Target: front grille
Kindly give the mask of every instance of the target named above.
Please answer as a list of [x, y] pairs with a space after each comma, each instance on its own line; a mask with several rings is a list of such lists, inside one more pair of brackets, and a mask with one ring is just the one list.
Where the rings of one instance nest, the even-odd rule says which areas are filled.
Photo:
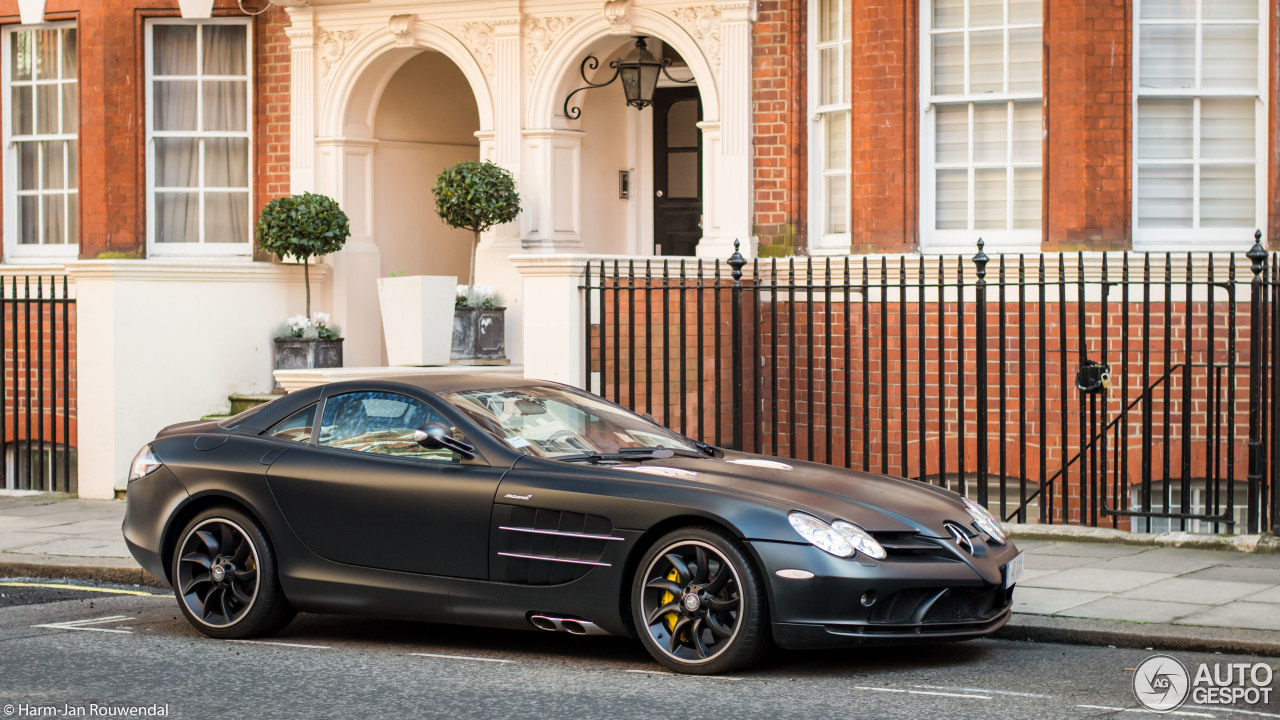
[[936, 589], [911, 589], [898, 592], [882, 600], [874, 605], [869, 617], [869, 621], [875, 623], [901, 623], [908, 622], [922, 603], [929, 597], [936, 593]]
[[989, 590], [952, 589], [934, 603], [926, 613], [923, 619], [923, 623], [964, 622], [988, 619], [1003, 607], [1004, 593], [1002, 587]]
[[904, 532], [874, 532], [873, 537], [886, 549], [887, 559], [899, 560], [938, 559], [956, 560], [954, 554], [933, 540], [916, 533]]
[[871, 623], [897, 624], [908, 623], [926, 602], [942, 593], [927, 609], [922, 619], [923, 623], [949, 623], [982, 621], [991, 618], [1007, 605], [1006, 591], [1001, 587], [988, 590], [972, 589], [949, 589], [944, 592], [942, 588], [917, 588], [900, 591], [882, 599], [873, 606], [868, 618]]

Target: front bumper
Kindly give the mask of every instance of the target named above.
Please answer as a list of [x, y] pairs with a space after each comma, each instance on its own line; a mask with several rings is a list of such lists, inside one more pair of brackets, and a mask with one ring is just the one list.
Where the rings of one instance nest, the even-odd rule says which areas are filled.
[[162, 555], [162, 545], [167, 523], [173, 516], [174, 511], [188, 496], [187, 491], [167, 467], [162, 466], [151, 474], [130, 484], [126, 500], [126, 510], [122, 531], [126, 545], [138, 564], [162, 583], [167, 583], [169, 573]]
[[[1007, 622], [1011, 613], [1013, 587], [1005, 588], [1004, 567], [1019, 553], [1013, 544], [982, 546], [982, 557], [966, 557], [939, 541], [937, 553], [894, 555], [878, 562], [860, 555], [856, 560], [835, 557], [807, 544], [752, 541], [751, 545], [770, 586], [770, 608], [775, 642], [785, 648], [830, 648], [868, 644], [963, 640], [989, 635]], [[803, 570], [814, 574], [809, 579], [789, 579], [776, 574], [783, 569]]]

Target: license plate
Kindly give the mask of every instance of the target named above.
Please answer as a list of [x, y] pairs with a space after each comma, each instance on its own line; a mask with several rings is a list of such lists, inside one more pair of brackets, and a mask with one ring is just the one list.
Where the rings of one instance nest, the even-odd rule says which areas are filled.
[[1022, 552], [1005, 566], [1005, 588], [1012, 587], [1020, 578], [1023, 572], [1024, 557]]

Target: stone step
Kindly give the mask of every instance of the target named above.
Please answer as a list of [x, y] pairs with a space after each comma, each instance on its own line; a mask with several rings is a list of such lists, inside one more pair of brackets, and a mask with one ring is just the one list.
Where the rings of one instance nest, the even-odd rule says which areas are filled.
[[234, 394], [229, 396], [230, 404], [230, 415], [235, 415], [251, 408], [271, 401], [282, 396], [278, 394]]

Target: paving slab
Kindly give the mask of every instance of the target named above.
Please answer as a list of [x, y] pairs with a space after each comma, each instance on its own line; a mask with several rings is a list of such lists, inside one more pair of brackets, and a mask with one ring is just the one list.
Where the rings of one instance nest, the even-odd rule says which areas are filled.
[[1142, 586], [1119, 594], [1117, 597], [1129, 599], [1190, 603], [1201, 605], [1221, 605], [1268, 589], [1267, 584], [1255, 583], [1243, 583], [1215, 580], [1194, 579], [1183, 577], [1177, 577]]
[[52, 542], [12, 549], [11, 553], [21, 555], [46, 555], [61, 556], [126, 558], [133, 560], [122, 538], [106, 539], [98, 538], [92, 539], [78, 538], [72, 539], [64, 538]]
[[1173, 624], [1238, 628], [1250, 628], [1266, 630], [1280, 630], [1280, 613], [1277, 614], [1275, 604], [1237, 601], [1223, 605], [1208, 607], [1200, 612], [1177, 620]]
[[1028, 570], [1044, 570], [1057, 571], [1094, 563], [1099, 561], [1095, 558], [1060, 555], [1043, 555], [1037, 550], [1027, 552], [1024, 561], [1024, 568]]
[[1177, 570], [1187, 573], [1219, 565], [1223, 562], [1226, 552], [1219, 551], [1164, 548], [1150, 548], [1134, 554], [1114, 558], [1093, 564], [1089, 567], [1110, 570], [1130, 570], [1160, 572], [1173, 572]]
[[1182, 577], [1193, 579], [1266, 584], [1267, 585], [1280, 584], [1280, 569], [1218, 565], [1190, 573]]
[[1175, 577], [1173, 573], [1162, 573], [1122, 570], [1097, 570], [1092, 565], [1064, 570], [1031, 580], [1026, 586], [1046, 588], [1067, 589], [1088, 588], [1092, 591], [1107, 593], [1118, 593], [1145, 585]]
[[0, 552], [7, 551], [12, 552], [19, 548], [51, 542], [65, 539], [65, 536], [43, 532], [0, 533]]
[[1136, 554], [1148, 549], [1142, 546], [1134, 545], [1111, 545], [1102, 543], [1070, 542], [1063, 541], [1050, 544], [1036, 549], [1036, 555], [1062, 555], [1089, 558], [1099, 560]]
[[1018, 613], [1041, 615], [1050, 615], [1080, 605], [1108, 597], [1106, 593], [1075, 590], [1065, 590], [1019, 586], [1014, 592], [1014, 611]]
[[[1263, 591], [1259, 593], [1241, 598], [1244, 602], [1274, 603], [1280, 605], [1280, 586], [1276, 586]], [[1280, 608], [1276, 608], [1275, 612], [1280, 613]]]
[[1113, 597], [1108, 597], [1060, 611], [1055, 615], [1074, 617], [1140, 622], [1167, 623], [1203, 610], [1205, 606], [1182, 603], [1124, 599]]

